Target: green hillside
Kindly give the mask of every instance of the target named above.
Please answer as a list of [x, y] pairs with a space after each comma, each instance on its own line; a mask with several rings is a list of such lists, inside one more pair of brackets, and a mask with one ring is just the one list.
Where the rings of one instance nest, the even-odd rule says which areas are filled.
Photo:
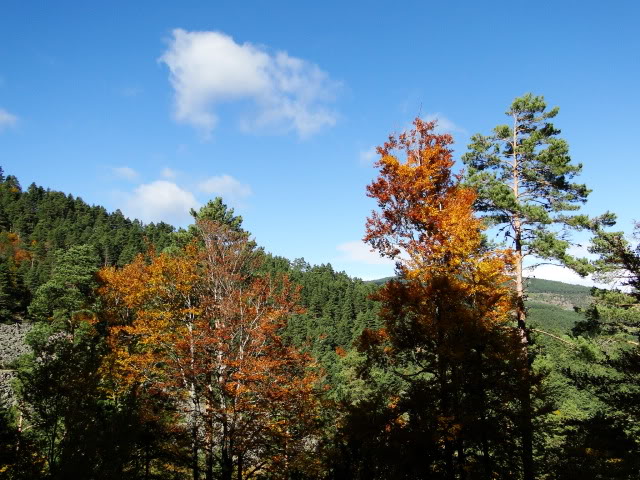
[[584, 308], [590, 304], [591, 300], [591, 287], [564, 283], [557, 281], [531, 278], [527, 280], [527, 286], [528, 300], [533, 303], [542, 303], [556, 306], [564, 310], [573, 311], [575, 307]]
[[[576, 308], [581, 309], [587, 307], [592, 300], [591, 293], [591, 287], [566, 283], [552, 280], [532, 278], [527, 278], [527, 285], [528, 299], [527, 306], [530, 323], [532, 327], [565, 334], [569, 333], [577, 321], [584, 320], [583, 314], [576, 312]], [[386, 277], [379, 279], [367, 282], [380, 286], [395, 277]]]
[[[414, 321], [431, 317], [423, 308], [436, 293], [418, 291], [412, 300], [407, 283], [389, 284], [393, 276], [364, 282], [334, 268], [271, 255], [245, 238], [240, 219], [218, 199], [195, 213], [196, 220], [211, 220], [213, 234], [207, 238], [215, 247], [195, 257], [209, 246], [197, 243], [198, 229], [178, 230], [167, 224], [147, 225], [66, 194], [32, 185], [24, 192], [15, 177], [0, 175], [0, 471], [25, 472], [6, 478], [44, 480], [74, 478], [185, 479], [190, 455], [200, 464], [213, 465], [218, 446], [209, 447], [197, 429], [185, 430], [196, 414], [201, 421], [214, 422], [210, 412], [182, 413], [186, 396], [168, 394], [167, 385], [176, 392], [186, 392], [181, 365], [172, 360], [194, 350], [203, 372], [224, 371], [230, 365], [247, 369], [246, 382], [251, 408], [242, 414], [258, 423], [271, 415], [300, 437], [298, 448], [317, 445], [310, 450], [320, 463], [299, 454], [301, 470], [318, 464], [324, 471], [303, 470], [289, 477], [304, 480], [447, 478], [454, 477], [368, 472], [368, 464], [397, 466], [396, 458], [413, 442], [420, 447], [411, 454], [420, 459], [424, 452], [441, 452], [441, 417], [436, 407], [442, 400], [441, 380], [457, 390], [449, 398], [459, 400], [460, 418], [470, 422], [465, 434], [472, 438], [494, 423], [495, 460], [503, 463], [504, 473], [490, 478], [513, 478], [510, 460], [499, 455], [517, 445], [516, 424], [511, 415], [519, 407], [513, 395], [520, 373], [520, 337], [476, 314], [482, 307], [467, 308], [466, 290], [439, 298], [435, 323]], [[616, 297], [596, 312], [590, 287], [534, 278], [526, 280], [528, 321], [539, 456], [547, 461], [542, 479], [575, 477], [554, 475], [577, 457], [591, 461], [591, 438], [604, 432], [612, 437], [604, 442], [604, 458], [634, 470], [639, 434], [626, 434], [627, 423], [610, 426], [620, 412], [636, 408], [636, 375], [619, 389], [620, 376], [610, 351], [625, 361], [635, 338], [627, 334], [617, 345], [615, 336], [608, 337], [602, 354], [585, 329], [596, 313], [616, 321], [621, 316], [636, 325], [634, 311], [611, 308], [617, 303], [630, 304], [632, 297]], [[125, 351], [137, 360], [124, 374], [136, 374], [139, 365], [153, 373], [118, 391], [126, 375], [108, 371], [113, 353]], [[266, 435], [254, 449], [290, 449], [289, 433], [257, 423]], [[255, 326], [263, 326], [252, 335], [261, 342], [245, 343], [254, 354], [234, 363], [235, 340]], [[225, 393], [197, 370], [187, 380], [204, 392]], [[232, 292], [225, 303], [211, 303], [211, 293], [221, 277]], [[278, 305], [288, 308], [294, 299], [285, 323], [268, 323]], [[423, 356], [432, 346], [425, 339], [446, 342], [434, 355]], [[302, 398], [310, 415], [307, 423], [296, 423], [305, 413], [296, 411]], [[211, 331], [211, 319], [198, 312], [209, 308], [221, 326]], [[214, 255], [231, 243], [228, 265]], [[572, 329], [580, 321], [586, 334], [573, 338]], [[127, 322], [128, 335], [121, 338], [118, 322]], [[246, 254], [246, 272], [228, 266], [242, 263]], [[155, 338], [149, 351], [139, 338]], [[477, 412], [482, 421], [466, 416], [469, 407]], [[607, 398], [598, 385], [614, 386]], [[619, 402], [619, 393], [630, 394], [628, 404]], [[158, 368], [166, 368], [167, 375], [153, 379]], [[203, 449], [194, 454], [189, 442], [197, 442]], [[515, 323], [507, 310], [500, 321]], [[583, 478], [637, 478], [617, 475]], [[229, 357], [210, 355], [216, 349]], [[252, 310], [256, 316], [240, 322]], [[605, 411], [605, 428], [598, 422]], [[402, 354], [390, 360], [393, 349]], [[421, 440], [435, 439], [423, 448]], [[258, 480], [282, 477], [252, 476]], [[589, 322], [580, 310], [590, 311]], [[577, 452], [576, 441], [586, 446]]]
[[566, 295], [580, 295], [589, 296], [591, 291], [591, 287], [566, 283], [558, 281], [534, 278], [527, 278], [527, 285], [529, 293], [556, 293]]

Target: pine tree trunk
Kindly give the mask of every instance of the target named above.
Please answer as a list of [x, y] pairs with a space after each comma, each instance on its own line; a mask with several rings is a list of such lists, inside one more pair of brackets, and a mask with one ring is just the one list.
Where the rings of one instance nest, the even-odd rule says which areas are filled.
[[212, 446], [210, 445], [209, 444], [206, 456], [206, 480], [213, 480], [213, 471], [214, 459], [213, 455]]
[[481, 439], [482, 461], [485, 480], [491, 480], [492, 476], [491, 460], [487, 434], [488, 423], [487, 414], [487, 402], [484, 375], [483, 356], [482, 351], [485, 347], [477, 347], [478, 357], [477, 361], [479, 374], [478, 376], [479, 384], [480, 406], [480, 411], [482, 416], [481, 431]]
[[213, 376], [211, 372], [208, 372], [207, 377], [207, 395], [205, 398], [206, 403], [205, 406], [205, 419], [204, 423], [206, 428], [206, 471], [205, 476], [206, 480], [213, 480], [214, 454], [214, 424], [213, 417], [214, 419], [213, 410]]
[[221, 480], [232, 480], [233, 472], [233, 447], [228, 424], [228, 419], [225, 415], [222, 422], [223, 436], [221, 444]]
[[[533, 447], [533, 432], [531, 394], [531, 377], [529, 357], [529, 338], [526, 323], [525, 295], [523, 277], [523, 230], [521, 218], [517, 213], [513, 219], [514, 237], [514, 246], [516, 257], [516, 315], [521, 346], [522, 378], [520, 384], [519, 400], [521, 409], [520, 416], [520, 426], [522, 441], [522, 447], [521, 456], [524, 480], [534, 480]], [[516, 202], [519, 202], [519, 186], [520, 178], [518, 152], [518, 120], [514, 115], [513, 138], [512, 148], [513, 154], [513, 191]]]
[[526, 313], [524, 301], [525, 297], [523, 279], [521, 232], [520, 220], [516, 218], [515, 228], [516, 272], [516, 311], [521, 350], [520, 355], [522, 376], [520, 380], [520, 424], [522, 447], [521, 456], [524, 480], [534, 480], [533, 443], [533, 412], [531, 398], [531, 367], [529, 359], [529, 337], [526, 322]]
[[457, 448], [456, 446], [458, 457], [458, 465], [459, 477], [461, 480], [465, 480], [467, 478], [466, 465], [466, 457], [464, 447], [464, 443], [460, 436], [457, 440]]
[[145, 480], [148, 480], [150, 477], [150, 465], [151, 461], [150, 448], [149, 442], [147, 442], [145, 446]]
[[482, 457], [484, 473], [484, 478], [487, 480], [491, 480], [492, 476], [491, 458], [490, 455], [487, 435], [485, 430], [483, 430], [482, 435]]

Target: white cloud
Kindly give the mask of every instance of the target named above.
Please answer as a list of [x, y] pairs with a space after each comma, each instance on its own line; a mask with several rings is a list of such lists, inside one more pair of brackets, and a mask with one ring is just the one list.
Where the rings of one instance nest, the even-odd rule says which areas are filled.
[[121, 89], [121, 94], [125, 97], [133, 98], [138, 96], [143, 92], [142, 88], [135, 86], [128, 86]]
[[0, 132], [5, 129], [14, 126], [18, 122], [18, 117], [1, 108], [0, 109]]
[[251, 100], [257, 110], [241, 123], [245, 129], [274, 129], [284, 131], [295, 130], [301, 138], [313, 134], [323, 127], [335, 125], [337, 115], [325, 105], [333, 99], [338, 84], [330, 79], [317, 65], [291, 56], [284, 52], [268, 53], [265, 48], [248, 43], [238, 44], [231, 37], [220, 32], [191, 32], [175, 28], [169, 49], [158, 59], [169, 67], [171, 84], [175, 91], [175, 117], [177, 121], [193, 125], [202, 131], [205, 136], [209, 136], [219, 120], [214, 108], [224, 101]]
[[183, 189], [174, 183], [164, 180], [158, 180], [148, 184], [141, 184], [130, 194], [125, 196], [123, 210], [126, 215], [139, 219], [144, 222], [155, 222], [164, 221], [168, 223], [182, 225], [188, 222], [190, 208], [196, 208], [200, 205], [192, 193]]
[[176, 177], [178, 172], [168, 167], [164, 167], [161, 172], [161, 176], [168, 179], [172, 179]]
[[589, 252], [590, 243], [586, 245], [580, 245], [578, 244], [572, 245], [568, 248], [567, 253], [573, 257], [594, 259], [595, 255]]
[[250, 186], [246, 184], [243, 184], [233, 177], [226, 174], [218, 176], [213, 176], [201, 182], [198, 186], [199, 190], [208, 195], [215, 195], [223, 197], [225, 200], [236, 201], [251, 195], [252, 191]]
[[119, 167], [113, 168], [113, 170], [114, 174], [119, 177], [128, 180], [135, 180], [138, 176], [138, 172], [131, 168], [126, 166], [121, 166], [123, 167]]
[[379, 256], [375, 251], [372, 251], [370, 246], [360, 241], [351, 241], [339, 245], [335, 248], [343, 255], [338, 259], [341, 261], [353, 262], [371, 265], [395, 265], [394, 261], [388, 258]]
[[576, 273], [570, 269], [565, 267], [554, 265], [540, 265], [536, 267], [526, 267], [523, 274], [528, 277], [538, 278], [558, 281], [571, 284], [590, 286], [596, 285], [591, 276], [581, 277]]
[[[589, 286], [597, 286], [603, 288], [610, 286], [604, 283], [595, 281], [591, 274], [584, 277], [582, 277], [569, 268], [563, 266], [552, 264], [543, 264], [544, 260], [534, 256], [525, 258], [524, 271], [525, 276], [559, 281], [565, 283]], [[568, 254], [577, 258], [586, 258], [592, 260], [596, 257], [588, 251], [588, 244], [583, 245], [575, 244], [569, 247], [567, 251]]]
[[360, 151], [359, 155], [360, 165], [370, 166], [377, 157], [378, 156], [375, 145], [366, 150]]
[[450, 134], [455, 133], [466, 133], [466, 130], [461, 127], [457, 125], [452, 121], [440, 113], [433, 113], [422, 116], [423, 120], [428, 122], [436, 120], [438, 122], [434, 131], [439, 134], [448, 133]]

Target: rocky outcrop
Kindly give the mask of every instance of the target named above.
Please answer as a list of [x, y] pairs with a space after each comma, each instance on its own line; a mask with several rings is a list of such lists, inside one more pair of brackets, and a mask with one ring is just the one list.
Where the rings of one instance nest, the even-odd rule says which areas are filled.
[[14, 373], [11, 367], [12, 362], [21, 355], [29, 352], [29, 348], [25, 341], [25, 337], [33, 325], [25, 323], [17, 323], [15, 324], [0, 324], [0, 405], [10, 405], [13, 401], [13, 393], [11, 385]]

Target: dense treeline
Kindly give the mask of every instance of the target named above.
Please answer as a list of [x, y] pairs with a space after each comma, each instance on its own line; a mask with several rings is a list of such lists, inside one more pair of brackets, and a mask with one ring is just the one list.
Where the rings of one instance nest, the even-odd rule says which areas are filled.
[[164, 223], [143, 225], [140, 221], [127, 219], [119, 210], [110, 214], [102, 207], [89, 205], [79, 198], [31, 184], [26, 190], [22, 189], [17, 178], [11, 175], [5, 176], [0, 169], [0, 321], [11, 321], [17, 316], [23, 318], [27, 315], [27, 309], [38, 287], [49, 280], [58, 252], [80, 245], [91, 245], [95, 253], [96, 266], [125, 265], [130, 262], [140, 253], [146, 251], [148, 241], [161, 250], [170, 244], [174, 227]]
[[[466, 161], [470, 168], [466, 177], [454, 174], [450, 135], [434, 133], [435, 124], [416, 119], [413, 130], [391, 138], [378, 150], [380, 175], [367, 189], [379, 206], [368, 220], [365, 240], [380, 253], [399, 262], [395, 278], [369, 284], [326, 266], [266, 254], [243, 228], [242, 220], [218, 198], [193, 213], [194, 225], [178, 231], [166, 224], [144, 225], [61, 193], [32, 186], [23, 192], [14, 176], [0, 177], [0, 313], [3, 322], [32, 324], [27, 340], [32, 352], [1, 368], [14, 374], [14, 400], [0, 408], [0, 475], [14, 479], [385, 479], [640, 479], [640, 343], [640, 245], [606, 228], [614, 223], [611, 213], [593, 218], [569, 213], [586, 200], [588, 188], [570, 181], [579, 172], [551, 121], [558, 109], [547, 111], [543, 98], [526, 95], [511, 104], [512, 126], [498, 126], [491, 136], [474, 135]], [[528, 305], [521, 259], [530, 254], [558, 261], [578, 271], [621, 280], [625, 291], [594, 289], [588, 303], [583, 288], [538, 282]], [[594, 262], [568, 256], [568, 229], [591, 230]], [[482, 233], [492, 226], [507, 232], [503, 245], [491, 245]], [[563, 310], [569, 302], [579, 311]]]

